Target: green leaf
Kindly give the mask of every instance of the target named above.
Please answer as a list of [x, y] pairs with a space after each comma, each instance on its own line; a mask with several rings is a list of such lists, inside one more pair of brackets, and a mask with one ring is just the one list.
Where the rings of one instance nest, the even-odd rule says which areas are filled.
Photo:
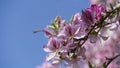
[[116, 12], [114, 12], [108, 17], [110, 18], [114, 18], [116, 14]]
[[74, 18], [74, 16], [72, 16], [70, 20], [71, 25]]
[[93, 31], [89, 34], [96, 35], [99, 33], [95, 31]]
[[103, 24], [99, 23], [98, 22], [97, 27], [101, 27], [102, 25]]
[[54, 22], [52, 22], [52, 26], [50, 26], [56, 30], [58, 30], [58, 27], [56, 23]]
[[57, 22], [59, 16], [56, 16], [54, 20], [54, 22]]
[[46, 27], [50, 28], [55, 29], [54, 26], [49, 25]]
[[102, 68], [105, 68], [106, 67], [106, 63], [105, 61], [102, 65]]
[[84, 31], [89, 32], [90, 32], [90, 28], [89, 30], [88, 28]]
[[72, 59], [76, 59], [77, 55], [75, 55], [75, 52], [71, 57]]
[[89, 68], [93, 68], [93, 67], [90, 61], [88, 61], [88, 64]]
[[112, 10], [114, 9], [112, 4], [110, 2], [110, 6]]

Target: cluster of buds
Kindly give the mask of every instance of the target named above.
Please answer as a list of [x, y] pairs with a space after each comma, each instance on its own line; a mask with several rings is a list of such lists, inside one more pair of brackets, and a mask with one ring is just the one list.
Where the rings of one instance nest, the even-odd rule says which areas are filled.
[[[120, 21], [120, 17], [119, 12], [120, 14], [120, 8], [119, 6], [113, 7], [112, 3], [111, 5], [110, 3], [111, 9], [107, 10], [106, 9], [103, 5], [92, 4], [89, 8], [87, 8], [82, 11], [82, 14], [78, 13], [77, 13], [74, 15], [72, 17], [69, 23], [64, 20], [62, 20], [60, 16], [57, 16], [53, 22], [44, 29], [43, 30], [39, 30], [45, 33], [48, 40], [48, 42], [43, 48], [45, 52], [48, 52], [48, 55], [46, 57], [46, 61], [50, 61], [54, 66], [53, 68], [54, 68], [60, 64], [64, 63], [66, 67], [71, 68], [79, 68], [81, 67], [79, 63], [82, 62], [83, 62], [89, 58], [87, 53], [89, 53], [90, 47], [90, 46], [94, 47], [92, 45], [96, 46], [100, 45], [101, 43], [101, 41], [103, 41], [107, 40], [110, 35], [107, 33], [110, 31], [116, 30], [118, 28]], [[90, 62], [88, 62], [88, 66], [91, 68], [92, 68], [92, 66]], [[106, 68], [107, 66], [107, 61], [105, 66]], [[89, 44], [93, 44], [91, 45]], [[50, 68], [52, 68], [51, 66]]]

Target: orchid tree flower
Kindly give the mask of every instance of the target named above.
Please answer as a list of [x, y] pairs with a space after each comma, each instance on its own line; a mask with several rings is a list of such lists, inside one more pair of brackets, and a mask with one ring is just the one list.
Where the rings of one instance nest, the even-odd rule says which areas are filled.
[[82, 15], [82, 19], [86, 24], [87, 25], [89, 26], [99, 22], [96, 21], [101, 20], [103, 9], [103, 7], [102, 6], [98, 6], [95, 4], [93, 4], [93, 6], [92, 4], [90, 8], [85, 8], [87, 9], [83, 10]]
[[[56, 39], [58, 38], [53, 37], [49, 39], [48, 44], [44, 46], [44, 51], [45, 51], [50, 53], [46, 56], [46, 61], [55, 60], [56, 57], [57, 59], [60, 46], [60, 42]], [[52, 61], [53, 63], [55, 62], [53, 61]], [[59, 60], [58, 58], [57, 60]]]
[[[41, 30], [40, 31], [44, 32], [48, 40], [48, 42], [43, 48], [45, 52], [48, 52], [48, 56], [47, 54], [46, 59], [47, 62], [51, 62], [52, 65], [50, 65], [48, 63], [48, 68], [56, 68], [52, 66], [53, 65], [55, 65], [56, 66], [61, 64], [65, 64], [66, 68], [85, 68], [84, 64], [82, 67], [80, 64], [80, 62], [84, 62], [88, 64], [87, 68], [104, 68], [108, 67], [109, 63], [109, 62], [111, 59], [106, 57], [110, 57], [116, 55], [117, 52], [119, 53], [117, 50], [116, 52], [115, 47], [111, 42], [107, 42], [112, 44], [100, 46], [104, 48], [100, 48], [97, 46], [92, 46], [95, 42], [96, 45], [100, 45], [98, 44], [101, 43], [101, 40], [104, 41], [111, 39], [110, 36], [111, 31], [115, 31], [114, 32], [119, 29], [120, 21], [120, 5], [115, 5], [117, 4], [116, 1], [114, 6], [114, 4], [110, 4], [110, 6], [108, 9], [108, 5], [101, 5], [103, 4], [96, 5], [99, 3], [96, 0], [94, 0], [97, 4], [93, 4], [89, 7], [83, 10], [81, 15], [79, 12], [72, 16], [72, 17], [69, 23], [64, 20], [62, 20], [60, 16], [58, 16], [52, 21], [51, 25], [48, 25], [45, 29]], [[103, 1], [97, 0], [100, 2], [105, 1], [103, 2], [108, 3], [108, 0], [101, 0]], [[114, 66], [115, 63], [111, 63], [111, 67], [117, 67], [116, 65]], [[89, 43], [92, 44], [92, 45], [89, 45]], [[45, 68], [44, 64], [43, 67], [44, 68]], [[104, 44], [103, 41], [102, 44]], [[113, 2], [112, 0], [111, 2]], [[112, 46], [109, 46], [110, 45]], [[47, 66], [47, 63], [46, 64]]]
[[35, 68], [60, 68], [60, 67], [53, 65], [49, 62], [47, 62], [45, 61], [40, 67], [40, 65]]

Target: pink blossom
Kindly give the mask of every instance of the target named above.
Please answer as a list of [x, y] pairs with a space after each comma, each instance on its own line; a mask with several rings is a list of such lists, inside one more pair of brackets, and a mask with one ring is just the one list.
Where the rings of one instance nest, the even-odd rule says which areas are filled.
[[[72, 19], [70, 23], [66, 22], [65, 20], [61, 20], [60, 16], [57, 16], [51, 25], [47, 26], [47, 28], [42, 31], [45, 32], [45, 33], [48, 40], [48, 43], [43, 47], [44, 51], [48, 52], [48, 54], [46, 57], [46, 61], [48, 61], [52, 63], [50, 64], [46, 63], [41, 66], [37, 67], [40, 68], [56, 68], [51, 64], [58, 65], [62, 63], [62, 62], [69, 68], [74, 68], [87, 67], [89, 66], [84, 66], [88, 63], [86, 62], [89, 61], [93, 64], [91, 65], [98, 67], [96, 68], [101, 68], [103, 63], [107, 61], [105, 57], [109, 57], [108, 58], [116, 55], [120, 53], [117, 48], [119, 48], [120, 46], [117, 46], [118, 43], [120, 39], [119, 35], [116, 36], [117, 37], [111, 38], [109, 35], [110, 31], [114, 30], [119, 30], [119, 17], [119, 13], [118, 16], [116, 12], [116, 15], [112, 18], [111, 18], [107, 15], [109, 14], [105, 12], [104, 9], [108, 9], [100, 5], [94, 4], [92, 4], [91, 7], [84, 9], [81, 16], [79, 13], [77, 13], [75, 14]], [[108, 68], [116, 68], [120, 66], [118, 65], [113, 61]], [[94, 46], [94, 44], [98, 45], [100, 44], [104, 44], [101, 46]], [[80, 62], [84, 63], [82, 67], [80, 64]], [[116, 32], [115, 36], [117, 34], [117, 31]], [[119, 31], [118, 31], [118, 35], [119, 34]], [[112, 8], [111, 12], [113, 10]], [[106, 43], [103, 42], [106, 41]], [[91, 45], [91, 46], [88, 45], [92, 44]], [[113, 25], [114, 23], [114, 27]], [[118, 60], [119, 62], [119, 59]]]
[[50, 51], [56, 51], [60, 46], [60, 44], [57, 40], [57, 38], [53, 37], [51, 38], [50, 38], [47, 45], [45, 47], [44, 45], [44, 49], [46, 52], [48, 48]]
[[96, 4], [92, 4], [94, 5], [91, 5], [91, 7], [84, 10], [83, 9], [82, 16], [82, 20], [85, 21], [86, 25], [94, 25], [92, 24], [96, 23], [97, 20], [100, 20], [102, 15], [101, 14], [103, 11], [103, 7], [101, 6], [97, 6]]
[[45, 32], [47, 38], [50, 38], [55, 36], [56, 34], [56, 33], [53, 29], [49, 29], [47, 28], [42, 31]]
[[35, 68], [60, 68], [58, 67], [57, 67], [48, 62], [44, 62], [40, 67], [40, 65]]

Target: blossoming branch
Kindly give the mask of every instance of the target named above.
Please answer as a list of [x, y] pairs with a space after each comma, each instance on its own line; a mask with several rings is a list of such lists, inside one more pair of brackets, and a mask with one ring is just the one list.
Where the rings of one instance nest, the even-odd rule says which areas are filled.
[[[88, 68], [107, 68], [112, 61], [118, 57], [120, 56], [118, 55], [116, 55], [111, 58], [108, 59], [106, 55], [103, 57], [107, 59], [103, 60], [105, 61], [99, 60], [103, 62], [102, 63], [98, 65], [97, 63], [97, 66], [94, 59], [94, 62], [92, 61], [93, 59], [89, 59], [90, 57], [91, 56], [87, 54], [93, 54], [89, 52], [93, 51], [91, 49], [92, 46], [92, 49], [98, 47], [102, 46], [102, 41], [106, 41], [109, 37], [109, 36], [108, 32], [117, 30], [120, 24], [120, 5], [117, 1], [116, 5], [113, 6], [110, 2], [109, 7], [104, 4], [93, 4], [88, 8], [87, 8], [82, 11], [82, 14], [78, 13], [77, 13], [74, 15], [72, 17], [69, 23], [64, 20], [62, 20], [60, 16], [57, 16], [53, 22], [44, 29], [42, 30], [34, 31], [34, 33], [39, 32], [44, 32], [48, 40], [48, 42], [43, 48], [45, 52], [48, 52], [48, 54], [46, 57], [46, 61], [52, 62], [50, 63], [53, 64], [49, 66], [52, 66], [47, 68], [60, 68], [60, 64], [64, 64], [65, 67], [68, 68]], [[81, 62], [85, 64], [82, 66], [81, 64], [80, 64]], [[83, 66], [86, 64], [88, 64], [87, 67]], [[103, 51], [105, 51], [104, 49]], [[99, 59], [101, 59], [100, 57]], [[94, 54], [93, 55], [94, 57]]]

